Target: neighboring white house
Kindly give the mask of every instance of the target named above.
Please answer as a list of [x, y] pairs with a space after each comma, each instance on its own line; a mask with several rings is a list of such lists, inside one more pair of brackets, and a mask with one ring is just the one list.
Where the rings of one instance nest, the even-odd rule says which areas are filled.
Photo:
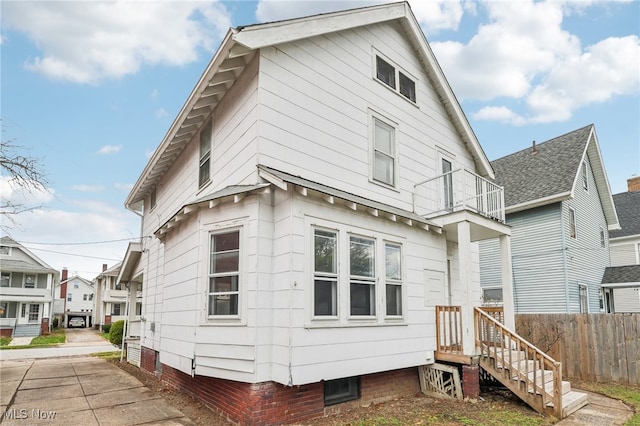
[[[329, 406], [355, 399], [355, 405], [378, 401], [418, 391], [418, 367], [442, 359], [436, 348], [436, 306], [447, 305], [461, 307], [459, 345], [465, 386], [477, 381], [478, 370], [473, 321], [474, 307], [481, 304], [477, 240], [499, 238], [503, 285], [508, 296], [511, 283], [509, 227], [505, 226], [502, 190], [487, 180], [494, 173], [407, 3], [396, 3], [231, 29], [126, 199], [126, 207], [142, 215], [143, 234], [139, 247], [129, 247], [118, 280], [143, 293], [139, 337], [129, 335], [128, 348], [134, 348], [134, 362], [195, 395], [239, 423], [278, 424], [324, 415]], [[512, 305], [505, 303], [505, 320], [514, 330]]]
[[68, 270], [63, 267], [60, 283], [55, 286], [54, 314], [58, 317], [61, 325], [67, 327], [69, 319], [76, 317], [84, 319], [86, 328], [92, 325], [94, 301], [94, 287], [92, 282], [77, 275], [68, 278]]
[[128, 294], [127, 289], [117, 283], [117, 279], [122, 262], [120, 262], [110, 268], [105, 264], [103, 264], [102, 271], [94, 280], [94, 287], [95, 291], [94, 300], [93, 322], [94, 326], [100, 327], [106, 324], [110, 324], [116, 321], [126, 319], [125, 311]]
[[36, 336], [49, 333], [51, 326], [51, 320], [53, 313], [53, 290], [59, 278], [58, 272], [52, 268], [26, 248], [9, 237], [1, 237], [0, 242], [0, 332], [1, 336]]
[[613, 199], [620, 219], [621, 229], [610, 233], [610, 245], [611, 267], [607, 269], [603, 281], [603, 285], [605, 293], [605, 301], [604, 306], [608, 312], [640, 312], [640, 175], [627, 180], [628, 191], [614, 195]]

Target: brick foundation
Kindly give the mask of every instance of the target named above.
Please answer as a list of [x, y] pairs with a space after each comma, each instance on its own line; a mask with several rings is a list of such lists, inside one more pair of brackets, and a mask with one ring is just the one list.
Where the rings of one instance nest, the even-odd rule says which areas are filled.
[[11, 328], [6, 328], [4, 329], [0, 329], [0, 337], [11, 337], [12, 335], [13, 329]]
[[[402, 396], [413, 395], [420, 391], [417, 368], [410, 368], [362, 376], [360, 382], [360, 399], [326, 407], [324, 405], [324, 387], [322, 382], [298, 386], [286, 386], [273, 382], [267, 382], [254, 384], [201, 376], [193, 377], [163, 364], [161, 379], [176, 388], [190, 394], [201, 401], [209, 408], [225, 417], [232, 422], [242, 425], [252, 426], [297, 423], [354, 407], [378, 403]], [[155, 372], [156, 354], [154, 350], [141, 346], [141, 368], [150, 372]]]
[[475, 365], [462, 365], [462, 382], [463, 398], [476, 399], [480, 396], [480, 386], [479, 382], [480, 376], [480, 370], [479, 366]]

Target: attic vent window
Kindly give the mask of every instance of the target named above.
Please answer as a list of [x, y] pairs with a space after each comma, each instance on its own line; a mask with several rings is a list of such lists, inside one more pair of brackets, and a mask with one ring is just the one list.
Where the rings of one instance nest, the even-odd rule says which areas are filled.
[[409, 100], [415, 103], [416, 101], [416, 85], [414, 80], [410, 78], [407, 74], [400, 71], [396, 67], [380, 57], [381, 56], [376, 56], [376, 78], [390, 88], [399, 93]]
[[200, 134], [200, 150], [199, 173], [199, 187], [201, 188], [210, 181], [210, 170], [212, 129], [211, 121], [203, 129]]
[[11, 253], [11, 247], [7, 246], [0, 246], [0, 255], [10, 255]]

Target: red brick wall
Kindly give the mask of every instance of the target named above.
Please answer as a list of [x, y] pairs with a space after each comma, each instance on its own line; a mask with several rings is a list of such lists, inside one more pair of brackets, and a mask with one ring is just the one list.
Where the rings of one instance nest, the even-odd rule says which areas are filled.
[[[324, 388], [322, 382], [300, 386], [286, 386], [271, 382], [252, 384], [201, 376], [192, 377], [163, 364], [162, 369], [162, 379], [169, 384], [190, 394], [197, 398], [210, 408], [238, 424], [255, 426], [262, 425], [285, 424], [303, 421], [358, 406], [364, 406], [419, 392], [419, 384], [417, 368], [411, 368], [376, 374], [361, 377], [361, 398], [356, 400], [324, 408]], [[150, 351], [142, 346], [141, 367], [145, 362], [145, 350]]]
[[11, 328], [7, 328], [5, 329], [0, 329], [0, 337], [11, 337], [12, 335], [13, 329]]
[[480, 393], [480, 386], [479, 382], [480, 376], [480, 371], [479, 366], [475, 365], [462, 365], [462, 386], [463, 394], [464, 398], [477, 399]]
[[145, 370], [149, 372], [153, 373], [155, 372], [156, 358], [156, 352], [153, 350], [144, 346], [141, 346], [141, 354], [140, 365], [141, 369]]

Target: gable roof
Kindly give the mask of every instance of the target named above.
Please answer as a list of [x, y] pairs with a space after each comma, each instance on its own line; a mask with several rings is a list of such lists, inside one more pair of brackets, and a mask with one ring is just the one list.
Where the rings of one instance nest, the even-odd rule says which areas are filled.
[[2, 269], [6, 271], [27, 272], [54, 273], [54, 278], [57, 282], [58, 272], [26, 248], [8, 236], [0, 238], [0, 245], [19, 249], [33, 260], [29, 262], [23, 260], [10, 259], [6, 258], [2, 259]]
[[69, 277], [65, 280], [61, 280], [60, 282], [55, 285], [58, 286], [64, 283], [70, 283], [77, 280], [81, 281], [86, 285], [92, 287], [94, 283], [93, 282], [82, 277], [78, 275], [73, 275], [75, 276]]
[[496, 160], [491, 163], [495, 171], [495, 182], [504, 187], [506, 213], [513, 213], [573, 198], [576, 185], [580, 177], [581, 164], [588, 155], [602, 206], [609, 229], [619, 229], [618, 220], [598, 143], [594, 125], [591, 124], [581, 128], [517, 152]]
[[640, 237], [640, 191], [636, 191], [634, 192], [625, 192], [613, 195], [613, 198], [620, 222], [621, 230], [610, 231], [609, 238], [618, 238], [636, 235]]
[[398, 20], [404, 29], [434, 88], [454, 125], [475, 161], [478, 175], [493, 178], [493, 170], [439, 65], [424, 35], [407, 2], [400, 2], [281, 21], [234, 28], [229, 30], [215, 54], [160, 144], [147, 164], [125, 201], [125, 206], [132, 210], [140, 210], [145, 197], [151, 193], [185, 147], [197, 133], [202, 125], [259, 49], [266, 47], [319, 35]]

